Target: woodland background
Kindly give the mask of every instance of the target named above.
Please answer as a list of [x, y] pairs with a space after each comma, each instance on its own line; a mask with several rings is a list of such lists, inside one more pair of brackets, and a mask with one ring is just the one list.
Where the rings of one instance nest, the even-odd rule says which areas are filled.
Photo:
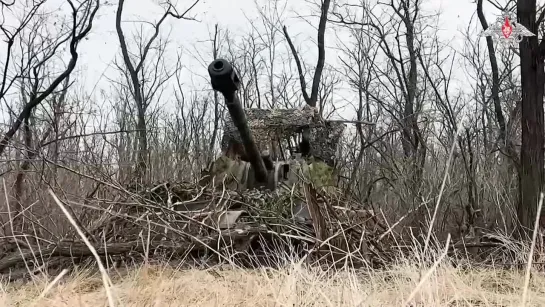
[[[84, 206], [91, 200], [109, 203], [107, 185], [129, 185], [135, 178], [148, 184], [167, 181], [196, 181], [203, 167], [218, 156], [225, 110], [222, 97], [207, 84], [207, 64], [220, 56], [235, 64], [242, 81], [240, 99], [247, 108], [298, 108], [305, 104], [316, 105], [323, 117], [377, 123], [373, 125], [349, 124], [338, 152], [339, 186], [366, 206], [380, 212], [392, 223], [405, 216], [399, 231], [427, 225], [432, 215], [444, 177], [446, 181], [434, 228], [438, 236], [474, 237], [489, 231], [511, 236], [519, 221], [531, 228], [536, 209], [519, 199], [519, 170], [536, 161], [521, 158], [522, 70], [520, 64], [527, 51], [497, 48], [494, 43], [477, 34], [497, 20], [484, 16], [499, 15], [502, 9], [516, 10], [516, 2], [490, 0], [483, 14], [483, 0], [474, 3], [474, 14], [463, 33], [464, 39], [456, 49], [439, 36], [439, 20], [449, 12], [435, 13], [423, 9], [424, 0], [307, 2], [308, 15], [298, 14], [299, 22], [311, 26], [312, 40], [299, 39], [296, 25], [284, 27], [289, 11], [285, 0], [255, 2], [259, 15], [250, 17], [245, 33], [236, 33], [218, 23], [198, 45], [181, 47], [168, 38], [172, 31], [191, 31], [191, 24], [201, 22], [194, 12], [202, 1], [157, 2], [161, 10], [148, 21], [125, 19], [124, 10], [138, 4], [122, 0], [114, 4], [97, 0], [35, 0], [15, 1], [1, 0], [2, 57], [0, 91], [3, 118], [0, 128], [0, 172], [2, 179], [2, 238], [23, 233], [37, 241], [63, 239], [72, 229], [46, 191], [51, 187], [85, 226], [96, 217]], [[115, 22], [107, 24], [116, 35], [119, 50], [112, 64], [116, 72], [103, 76], [111, 85], [97, 95], [85, 83], [85, 71], [77, 67], [87, 40], [104, 10], [115, 10]], [[533, 1], [535, 28], [541, 29], [544, 9]], [[181, 55], [188, 54], [203, 65], [200, 69], [186, 67]], [[536, 129], [543, 128], [543, 106], [537, 114]], [[543, 172], [543, 159], [533, 167], [538, 170], [526, 182]], [[202, 86], [188, 83], [188, 79], [205, 80]]]

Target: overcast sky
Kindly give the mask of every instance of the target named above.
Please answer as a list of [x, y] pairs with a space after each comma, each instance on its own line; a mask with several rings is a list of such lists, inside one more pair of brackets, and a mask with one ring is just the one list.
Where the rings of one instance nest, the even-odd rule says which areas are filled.
[[[201, 0], [194, 9], [192, 15], [197, 17], [200, 22], [188, 21], [170, 20], [168, 26], [163, 29], [164, 33], [171, 31], [171, 40], [184, 49], [192, 46], [209, 37], [209, 33], [216, 22], [222, 27], [236, 33], [243, 33], [249, 29], [245, 16], [252, 17], [257, 15], [254, 0], [238, 0], [234, 1], [216, 0]], [[89, 39], [80, 47], [84, 56], [79, 64], [90, 67], [88, 71], [94, 81], [100, 76], [119, 50], [114, 22], [115, 12], [115, 6], [101, 9], [101, 15]], [[441, 36], [448, 39], [457, 35], [457, 31], [465, 28], [475, 10], [476, 4], [471, 0], [423, 0], [427, 11], [438, 10], [443, 11], [440, 25], [442, 29]], [[128, 0], [125, 5], [124, 20], [156, 20], [161, 16], [162, 10], [157, 1], [147, 0]], [[286, 13], [288, 27], [297, 21], [295, 17], [296, 12], [302, 14], [309, 13], [312, 8], [305, 0], [290, 0]], [[307, 27], [303, 33], [296, 33], [300, 29], [291, 27], [289, 31], [297, 35], [296, 44], [307, 39], [314, 39], [316, 33]], [[178, 0], [178, 8], [182, 9], [194, 1], [191, 0]], [[487, 12], [490, 20], [495, 16], [496, 12]], [[130, 29], [131, 25], [125, 22], [124, 27]], [[257, 0], [262, 4], [264, 0]], [[330, 53], [328, 58], [334, 57]], [[329, 43], [334, 43], [330, 39]], [[192, 65], [196, 63], [186, 63]]]
[[[209, 37], [209, 33], [216, 22], [223, 28], [236, 33], [243, 33], [249, 29], [245, 15], [249, 17], [257, 16], [254, 0], [238, 0], [234, 1], [216, 0], [203, 0], [194, 8], [193, 14], [200, 22], [182, 21], [171, 19], [167, 27], [162, 30], [166, 33], [171, 30], [171, 39], [174, 45], [183, 49], [191, 48], [192, 46]], [[119, 47], [114, 25], [115, 5], [102, 9], [100, 18], [97, 23], [90, 38], [81, 48], [83, 55], [79, 68], [85, 67], [87, 88], [91, 88], [98, 84], [97, 90], [104, 86], [105, 79], [104, 74], [111, 75], [112, 71], [108, 68], [113, 59], [119, 52]], [[441, 12], [440, 27], [440, 36], [444, 39], [452, 39], [453, 48], [460, 45], [459, 30], [465, 29], [475, 11], [476, 5], [472, 0], [424, 0], [424, 10], [428, 12]], [[316, 32], [300, 23], [294, 24], [297, 20], [296, 13], [304, 15], [310, 12], [313, 8], [306, 0], [290, 0], [285, 15], [292, 36], [296, 36], [295, 43], [298, 44], [315, 38]], [[154, 0], [127, 0], [125, 7], [125, 20], [156, 20], [161, 16], [162, 8]], [[199, 71], [206, 76], [206, 70], [201, 64], [194, 60], [185, 52], [187, 56], [184, 61], [191, 71]], [[490, 21], [494, 20], [497, 13], [495, 9], [487, 9], [487, 15]], [[182, 9], [190, 4], [192, 0], [178, 0], [178, 8]], [[335, 60], [335, 54], [330, 52], [326, 55], [328, 63]], [[334, 44], [334, 34], [330, 32], [326, 43]], [[194, 78], [190, 82], [205, 82], [205, 80], [198, 80]], [[125, 23], [124, 27], [130, 28], [131, 24]], [[309, 48], [314, 53], [315, 48]], [[189, 73], [185, 78], [190, 78]]]
[[[171, 19], [162, 30], [163, 34], [170, 31], [170, 38], [172, 42], [171, 51], [182, 50], [184, 54], [184, 64], [189, 70], [207, 77], [206, 67], [191, 57], [188, 51], [197, 45], [202, 46], [216, 23], [234, 33], [243, 33], [249, 30], [246, 16], [250, 18], [257, 16], [254, 0], [201, 0], [190, 14], [200, 21], [183, 21]], [[76, 78], [83, 83], [90, 94], [98, 95], [101, 89], [107, 90], [109, 83], [105, 76], [114, 77], [114, 72], [111, 66], [114, 57], [119, 55], [119, 45], [115, 29], [115, 12], [118, 0], [109, 0], [110, 4], [101, 8], [99, 19], [95, 21], [94, 27], [90, 36], [79, 48], [81, 57], [77, 67], [78, 73]], [[441, 30], [439, 34], [443, 40], [451, 40], [451, 45], [458, 49], [461, 45], [461, 35], [459, 31], [466, 28], [475, 11], [476, 5], [473, 0], [423, 0], [423, 10], [428, 13], [441, 12], [441, 18], [438, 25]], [[296, 18], [296, 14], [306, 15], [317, 8], [308, 3], [315, 0], [290, 0], [284, 16], [291, 35], [297, 46], [304, 44], [309, 47], [304, 50], [310, 52], [310, 56], [315, 53], [316, 48], [311, 42], [316, 38], [316, 31], [306, 25]], [[129, 21], [138, 20], [157, 21], [164, 10], [158, 5], [158, 0], [126, 0], [123, 26], [128, 34], [133, 24]], [[193, 83], [196, 88], [203, 88], [207, 86], [207, 80], [189, 73], [184, 75], [184, 83], [189, 84]], [[494, 21], [498, 11], [485, 4], [485, 12], [490, 22]], [[177, 0], [177, 9], [182, 10], [191, 4], [194, 0]], [[329, 31], [326, 37], [326, 45], [335, 44], [335, 33]], [[336, 54], [328, 50], [326, 56], [326, 62], [332, 64], [336, 59]], [[256, 0], [261, 3], [267, 0]], [[65, 0], [52, 0], [62, 2]]]

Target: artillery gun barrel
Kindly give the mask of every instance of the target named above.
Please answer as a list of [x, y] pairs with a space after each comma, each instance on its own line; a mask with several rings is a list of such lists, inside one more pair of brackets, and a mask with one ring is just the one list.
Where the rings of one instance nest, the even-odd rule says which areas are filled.
[[233, 122], [239, 132], [242, 141], [249, 161], [253, 168], [255, 173], [255, 177], [258, 182], [267, 182], [267, 171], [263, 160], [260, 154], [249, 128], [245, 113], [239, 100], [236, 94], [240, 84], [240, 80], [233, 67], [229, 62], [223, 59], [216, 59], [209, 65], [208, 70], [210, 76], [213, 89], [222, 93], [225, 99], [226, 104]]

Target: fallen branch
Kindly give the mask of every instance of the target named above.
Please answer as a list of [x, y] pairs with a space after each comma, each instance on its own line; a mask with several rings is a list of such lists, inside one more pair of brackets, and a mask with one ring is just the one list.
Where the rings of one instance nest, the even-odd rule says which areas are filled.
[[[94, 246], [98, 255], [103, 256], [108, 255], [110, 256], [124, 254], [132, 252], [138, 253], [142, 253], [146, 250], [153, 250], [160, 249], [165, 250], [172, 254], [182, 254], [190, 251], [206, 249], [206, 246], [197, 242], [199, 241], [209, 246], [217, 246], [218, 243], [235, 240], [266, 232], [263, 228], [257, 228], [244, 229], [233, 229], [222, 231], [217, 235], [200, 238], [192, 242], [153, 241], [149, 242], [149, 246], [143, 245], [143, 241], [117, 242], [104, 245], [98, 245]], [[84, 242], [61, 242], [52, 246], [42, 247], [33, 246], [32, 248], [19, 252], [14, 252], [0, 259], [0, 272], [8, 269], [22, 262], [35, 259], [36, 254], [32, 251], [40, 251], [40, 258], [46, 259], [52, 257], [58, 256], [74, 258], [75, 257], [89, 257], [93, 254]]]

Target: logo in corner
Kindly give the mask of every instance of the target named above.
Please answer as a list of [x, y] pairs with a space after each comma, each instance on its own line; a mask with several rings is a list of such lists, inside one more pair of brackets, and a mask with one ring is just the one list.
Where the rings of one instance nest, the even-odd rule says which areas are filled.
[[492, 37], [493, 41], [497, 43], [499, 47], [512, 48], [518, 48], [518, 44], [526, 37], [536, 36], [530, 31], [522, 25], [518, 24], [515, 16], [512, 12], [504, 11], [501, 16], [498, 17], [495, 23], [491, 25], [485, 30], [480, 33], [480, 36], [488, 37], [488, 36]]

